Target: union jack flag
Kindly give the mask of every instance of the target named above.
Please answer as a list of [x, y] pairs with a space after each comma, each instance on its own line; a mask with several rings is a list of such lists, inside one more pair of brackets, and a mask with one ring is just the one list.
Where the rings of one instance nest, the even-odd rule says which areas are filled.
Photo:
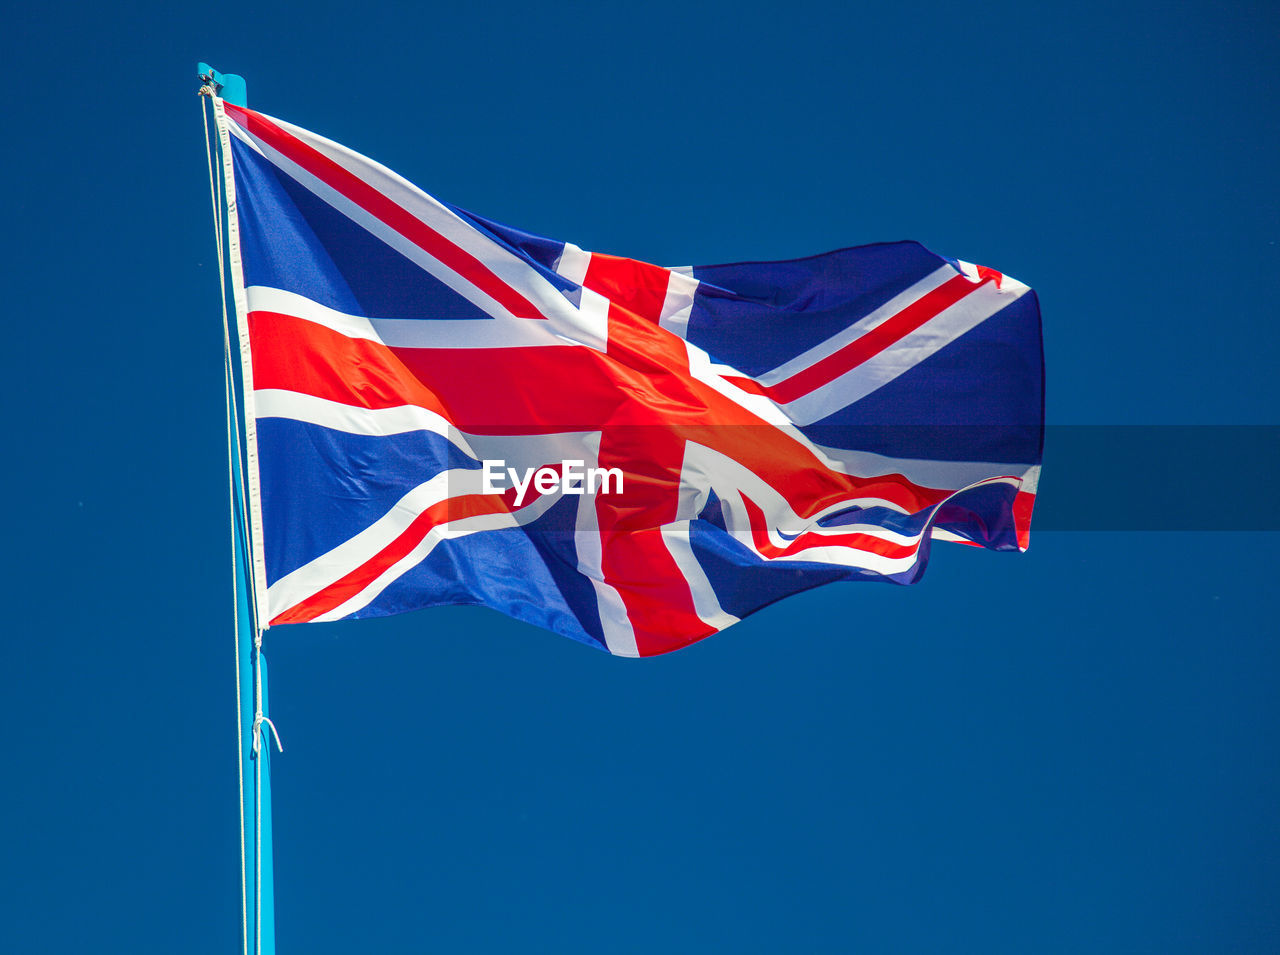
[[[510, 228], [439, 201], [374, 161], [294, 125], [218, 100], [229, 200], [232, 277], [240, 328], [255, 565], [263, 619], [275, 624], [380, 616], [442, 604], [480, 604], [622, 656], [647, 656], [686, 646], [785, 596], [842, 579], [915, 582], [924, 569], [932, 540], [958, 541], [999, 550], [1025, 549], [1042, 454], [1043, 367], [1038, 304], [1028, 287], [994, 270], [937, 255], [911, 241], [862, 246], [793, 261], [673, 268], [597, 253]], [[519, 490], [511, 485], [537, 469], [566, 478]], [[568, 479], [616, 474], [614, 486], [586, 488]]]

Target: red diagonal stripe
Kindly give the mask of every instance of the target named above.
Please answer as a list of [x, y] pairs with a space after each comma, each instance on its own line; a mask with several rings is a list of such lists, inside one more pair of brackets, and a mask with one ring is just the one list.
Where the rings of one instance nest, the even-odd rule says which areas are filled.
[[748, 379], [728, 378], [732, 383], [746, 391], [764, 395], [779, 404], [789, 403], [827, 384], [890, 347], [987, 282], [975, 283], [963, 275], [957, 275], [895, 314], [870, 331], [828, 356], [774, 385], [766, 386]]
[[842, 547], [891, 558], [899, 558], [915, 554], [919, 544], [902, 544], [860, 532], [837, 534], [804, 533], [783, 547], [774, 544], [768, 534], [768, 523], [762, 510], [743, 494], [742, 499], [747, 511], [754, 545], [757, 551], [766, 558], [778, 558], [796, 554], [813, 547]]
[[938, 503], [955, 491], [919, 485], [898, 472], [867, 476], [851, 475], [829, 469], [808, 450], [783, 432], [764, 424], [725, 424], [680, 429], [682, 435], [693, 442], [714, 449], [738, 462], [775, 489], [798, 515], [807, 519], [837, 504], [858, 499], [877, 499], [885, 501], [907, 513], [915, 513]]
[[467, 495], [438, 502], [420, 513], [399, 536], [371, 559], [320, 591], [274, 617], [271, 624], [306, 622], [334, 609], [363, 590], [387, 569], [407, 555], [436, 527], [468, 517], [511, 509], [504, 497], [496, 495]]
[[415, 216], [333, 160], [252, 110], [225, 104], [224, 108], [238, 124], [428, 253], [448, 268], [457, 273], [498, 302], [517, 318], [544, 318], [533, 304], [492, 272], [484, 263], [428, 226]]

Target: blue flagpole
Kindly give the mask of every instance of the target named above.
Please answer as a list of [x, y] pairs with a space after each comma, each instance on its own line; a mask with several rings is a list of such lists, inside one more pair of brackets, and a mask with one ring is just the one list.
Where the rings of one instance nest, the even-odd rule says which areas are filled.
[[[244, 525], [243, 488], [239, 467], [233, 470], [236, 506], [234, 519], [236, 527], [235, 544], [236, 594], [238, 629], [239, 691], [241, 732], [242, 802], [245, 842], [244, 846], [245, 888], [244, 910], [247, 924], [247, 949], [253, 955], [275, 955], [270, 777], [271, 730], [257, 722], [258, 705], [264, 715], [269, 714], [266, 659], [257, 643], [250, 594], [252, 572], [246, 547], [247, 529]], [[234, 460], [239, 461], [239, 435], [233, 431]]]
[[[267, 665], [262, 649], [252, 592], [253, 572], [249, 546], [250, 530], [244, 519], [248, 510], [244, 482], [240, 432], [243, 422], [230, 421], [229, 437], [232, 466], [232, 510], [236, 606], [241, 778], [242, 845], [244, 869], [242, 908], [244, 919], [244, 951], [253, 955], [275, 955], [272, 834], [270, 786], [270, 752], [272, 743], [278, 744], [273, 725], [269, 721]], [[201, 82], [211, 86], [225, 102], [247, 107], [247, 92], [244, 78], [233, 74], [221, 74], [201, 62], [197, 69]], [[231, 394], [235, 393], [237, 381], [229, 368]]]

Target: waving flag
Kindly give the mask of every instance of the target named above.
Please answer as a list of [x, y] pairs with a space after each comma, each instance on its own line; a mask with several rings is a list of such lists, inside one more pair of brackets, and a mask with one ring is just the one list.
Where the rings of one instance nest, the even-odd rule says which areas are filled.
[[240, 316], [260, 600], [271, 624], [379, 616], [441, 604], [480, 604], [623, 656], [652, 655], [685, 646], [788, 594], [840, 580], [916, 581], [926, 565], [931, 539], [959, 541], [999, 550], [1026, 548], [1041, 453], [1043, 394], [1039, 312], [1028, 287], [991, 269], [935, 255], [913, 241], [864, 246], [793, 261], [673, 269], [584, 250], [498, 224], [436, 200], [379, 164], [305, 130], [250, 110], [219, 103], [233, 167], [232, 274]]

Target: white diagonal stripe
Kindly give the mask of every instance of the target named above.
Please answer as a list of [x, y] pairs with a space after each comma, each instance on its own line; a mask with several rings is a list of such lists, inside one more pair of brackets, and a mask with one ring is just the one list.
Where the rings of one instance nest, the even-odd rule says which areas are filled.
[[685, 342], [691, 375], [784, 433], [819, 459], [826, 468], [863, 479], [896, 474], [918, 486], [947, 490], [967, 486], [990, 477], [1025, 474], [1030, 466], [1026, 464], [893, 458], [869, 452], [826, 447], [814, 444], [796, 425], [781, 408], [765, 396], [742, 390], [732, 383], [732, 378], [747, 377], [732, 367], [711, 362], [708, 354], [691, 343]]
[[365, 607], [400, 577], [427, 558], [437, 545], [443, 541], [485, 531], [517, 527], [534, 521], [562, 496], [558, 491], [542, 495], [521, 509], [513, 512], [503, 511], [475, 515], [435, 525], [410, 552], [386, 569], [363, 589], [340, 605], [314, 618], [317, 622], [341, 619]]
[[549, 319], [572, 318], [573, 307], [559, 290], [537, 270], [516, 253], [478, 229], [447, 206], [399, 174], [380, 163], [330, 139], [278, 119], [271, 119], [276, 125], [316, 150], [379, 193], [413, 215], [442, 237], [467, 252], [507, 285], [515, 289]]
[[426, 509], [444, 500], [452, 493], [481, 493], [481, 476], [478, 470], [451, 470], [441, 472], [408, 492], [385, 514], [371, 525], [336, 547], [279, 579], [268, 588], [269, 620], [331, 585], [374, 557], [400, 536]]
[[980, 286], [901, 339], [852, 369], [814, 390], [782, 406], [788, 416], [799, 425], [810, 424], [858, 401], [897, 378], [1020, 298], [1027, 288], [999, 290], [992, 281]]
[[930, 273], [851, 325], [792, 359], [757, 377], [759, 383], [766, 386], [772, 386], [787, 379], [835, 353], [870, 332], [946, 282], [956, 277], [958, 272], [948, 263]]
[[[882, 499], [851, 496], [807, 517], [798, 514], [776, 489], [736, 460], [712, 448], [690, 442], [687, 446], [681, 474], [681, 489], [678, 516], [687, 520], [701, 511], [711, 490], [719, 497], [727, 531], [760, 558], [769, 561], [814, 561], [864, 569], [883, 575], [901, 573], [916, 563], [919, 543], [932, 524], [926, 523], [917, 534], [911, 535], [873, 524], [820, 525], [822, 520], [852, 507], [884, 507], [901, 513], [903, 508]], [[796, 552], [780, 556], [766, 556], [758, 551], [744, 497], [749, 498], [763, 513], [766, 524], [762, 529], [775, 546], [782, 548], [793, 545], [795, 539], [804, 534], [816, 534], [819, 540]], [[855, 532], [896, 544], [913, 547], [911, 554], [894, 558], [859, 549], [851, 544], [827, 545], [820, 543], [822, 537], [832, 537]], [[956, 495], [985, 484], [1021, 485], [1019, 476], [1001, 475], [982, 478], [958, 489], [930, 508], [932, 512]]]
[[[548, 321], [516, 317], [483, 290], [447, 266], [418, 245], [251, 133], [241, 129], [238, 138], [249, 138], [265, 158], [319, 198], [418, 265], [422, 269], [494, 319], [456, 323], [473, 326], [471, 334], [485, 334], [474, 326], [490, 325], [503, 327], [501, 334], [515, 337], [515, 344], [559, 344], [571, 342], [603, 350], [607, 339], [607, 322], [601, 322], [598, 315], [582, 312], [533, 267], [456, 215], [437, 200], [379, 164], [319, 136], [273, 118], [278, 126], [310, 145], [417, 218], [420, 222], [482, 263], [496, 278], [517, 289]], [[550, 338], [527, 340], [519, 325], [552, 325]], [[497, 347], [466, 342], [447, 342], [417, 347]], [[413, 321], [412, 325], [433, 325], [441, 323]]]

